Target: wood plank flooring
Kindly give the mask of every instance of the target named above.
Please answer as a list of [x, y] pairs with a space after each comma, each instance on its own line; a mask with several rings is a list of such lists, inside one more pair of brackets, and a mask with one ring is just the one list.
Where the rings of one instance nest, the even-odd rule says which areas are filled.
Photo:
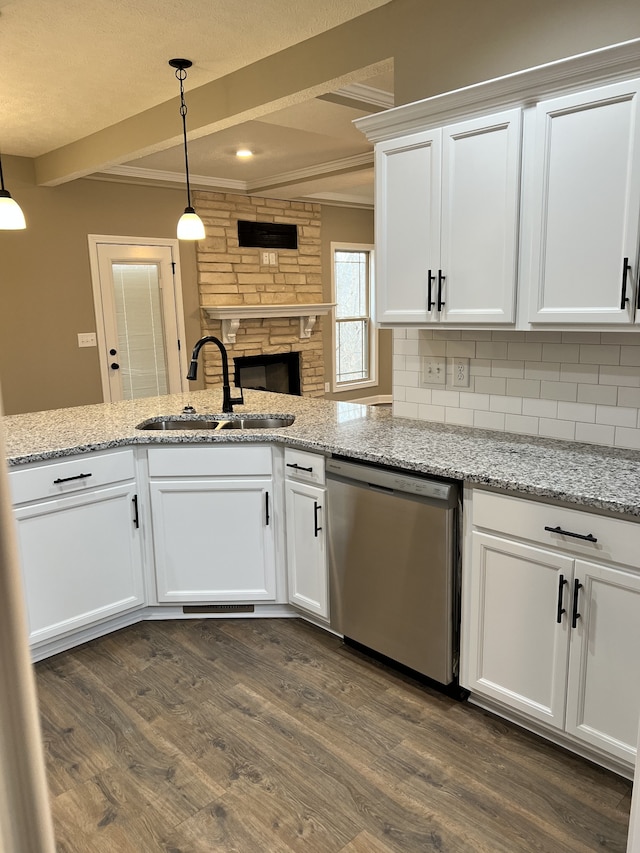
[[468, 704], [456, 702], [343, 646], [338, 639], [300, 620], [237, 620], [143, 622], [36, 665], [49, 782], [59, 853], [208, 853], [215, 851], [237, 853], [407, 853], [433, 851], [444, 853], [575, 853], [625, 850], [631, 787], [630, 783]]

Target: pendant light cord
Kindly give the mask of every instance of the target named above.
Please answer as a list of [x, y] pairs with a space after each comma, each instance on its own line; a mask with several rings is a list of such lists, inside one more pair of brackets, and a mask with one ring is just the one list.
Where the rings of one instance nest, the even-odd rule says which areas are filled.
[[187, 108], [184, 96], [184, 91], [183, 82], [188, 74], [184, 68], [176, 68], [175, 75], [180, 84], [180, 113], [182, 118], [183, 130], [183, 141], [184, 147], [185, 167], [187, 194], [188, 207], [191, 208], [190, 184], [188, 154], [186, 120]]

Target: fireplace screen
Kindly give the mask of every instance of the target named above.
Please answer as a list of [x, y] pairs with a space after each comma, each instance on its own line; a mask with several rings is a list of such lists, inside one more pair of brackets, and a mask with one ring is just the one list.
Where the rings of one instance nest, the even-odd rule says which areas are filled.
[[235, 372], [234, 377], [235, 385], [244, 388], [299, 395], [301, 394], [300, 371], [300, 352], [290, 352], [270, 355], [234, 357]]

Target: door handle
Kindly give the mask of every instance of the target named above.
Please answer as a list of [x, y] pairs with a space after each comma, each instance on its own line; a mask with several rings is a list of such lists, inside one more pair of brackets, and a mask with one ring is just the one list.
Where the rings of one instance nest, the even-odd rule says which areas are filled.
[[560, 574], [559, 579], [558, 593], [557, 610], [557, 623], [561, 624], [562, 619], [562, 615], [567, 611], [563, 606], [563, 588], [569, 582], [565, 579], [563, 574]]
[[136, 494], [132, 499], [134, 510], [134, 514], [133, 523], [136, 529], [139, 529], [139, 514], [138, 501], [138, 497]]
[[441, 270], [438, 270], [438, 281], [437, 304], [437, 310], [441, 311], [445, 304], [444, 300], [442, 298], [442, 288], [443, 284], [447, 277], [443, 275]]
[[628, 273], [631, 271], [631, 266], [629, 263], [629, 258], [625, 257], [623, 261], [622, 280], [621, 309], [625, 309], [626, 306], [629, 301], [629, 299], [626, 294], [627, 288]]
[[269, 493], [268, 490], [265, 494], [265, 523], [268, 527], [270, 523], [270, 518], [269, 497]]
[[118, 370], [120, 367], [119, 363], [113, 362], [110, 364], [110, 368], [114, 370]]
[[432, 272], [430, 268], [428, 271], [428, 291], [427, 295], [428, 311], [430, 312], [436, 303], [432, 298], [432, 286], [435, 281], [436, 277]]
[[318, 523], [318, 517], [319, 511], [323, 508], [314, 500], [314, 537], [318, 538], [318, 535], [322, 528]]
[[572, 616], [572, 628], [577, 628], [577, 619], [581, 617], [581, 615], [578, 611], [578, 601], [579, 591], [583, 586], [579, 580], [575, 578], [574, 583], [573, 599]]

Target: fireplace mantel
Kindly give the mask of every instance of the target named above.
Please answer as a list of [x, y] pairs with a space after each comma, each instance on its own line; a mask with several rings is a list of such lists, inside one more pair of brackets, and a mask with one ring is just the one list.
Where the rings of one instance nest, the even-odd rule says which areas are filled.
[[318, 316], [325, 315], [334, 307], [336, 303], [296, 303], [294, 304], [253, 304], [226, 306], [201, 306], [202, 311], [206, 313], [209, 320], [222, 320], [222, 333], [223, 343], [235, 344], [237, 330], [241, 319], [248, 319], [282, 317], [300, 317], [300, 338], [310, 338]]

